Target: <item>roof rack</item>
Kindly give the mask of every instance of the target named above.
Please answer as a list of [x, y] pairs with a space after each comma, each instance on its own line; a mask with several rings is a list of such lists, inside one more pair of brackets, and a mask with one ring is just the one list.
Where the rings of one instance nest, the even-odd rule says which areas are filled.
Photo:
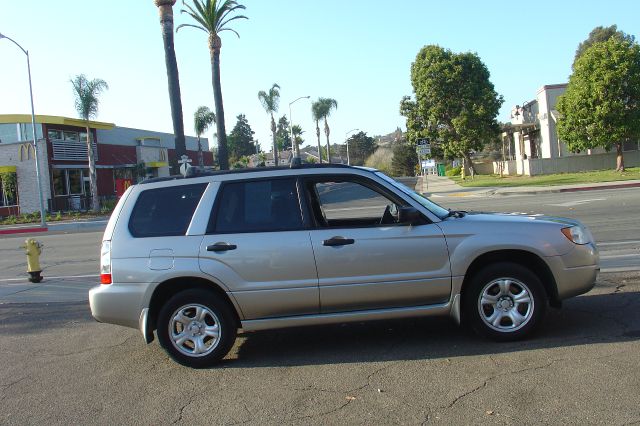
[[297, 162], [295, 157], [289, 166], [277, 166], [248, 168], [227, 170], [216, 170], [212, 171], [202, 169], [196, 166], [189, 167], [187, 170], [186, 176], [180, 175], [173, 175], [165, 177], [150, 178], [139, 183], [144, 184], [183, 179], [187, 179], [199, 177], [251, 173], [273, 171], [294, 169], [335, 168], [353, 168], [355, 167], [343, 164], [330, 163], [323, 163], [321, 164]]

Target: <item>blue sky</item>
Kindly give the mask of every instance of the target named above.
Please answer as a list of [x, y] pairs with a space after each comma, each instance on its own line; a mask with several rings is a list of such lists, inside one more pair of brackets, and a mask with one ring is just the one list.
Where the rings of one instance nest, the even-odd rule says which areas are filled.
[[[617, 24], [619, 29], [640, 37], [640, 4], [637, 0], [509, 2], [505, 1], [355, 0], [241, 0], [249, 20], [233, 21], [233, 27], [242, 35], [240, 39], [230, 32], [223, 33], [221, 68], [227, 132], [231, 131], [238, 114], [245, 113], [264, 150], [270, 143], [269, 119], [258, 101], [257, 93], [277, 83], [282, 87], [279, 115], [289, 115], [289, 102], [301, 96], [336, 98], [339, 107], [330, 118], [333, 142], [343, 142], [346, 132], [357, 127], [371, 135], [386, 134], [398, 127], [405, 129], [405, 119], [397, 112], [401, 96], [411, 94], [410, 66], [421, 47], [434, 43], [457, 52], [475, 51], [489, 68], [495, 89], [506, 99], [498, 119], [507, 122], [511, 106], [534, 98], [539, 86], [567, 82], [575, 49], [595, 26]], [[102, 96], [98, 119], [122, 126], [172, 132], [162, 41], [157, 11], [152, 0], [114, 0], [107, 2], [80, 0], [51, 1], [31, 0], [0, 0], [0, 32], [14, 39], [30, 52], [36, 114], [76, 116], [69, 79], [80, 73], [106, 80], [111, 88]], [[206, 34], [186, 27], [175, 36], [186, 132], [193, 135], [192, 116], [198, 105], [214, 107]], [[28, 85], [25, 56], [7, 40], [0, 40], [0, 114], [29, 113]], [[311, 119], [309, 100], [300, 100], [292, 106], [293, 121], [303, 127], [306, 143], [315, 144], [315, 125]], [[174, 6], [176, 24], [190, 23], [188, 16], [179, 13], [181, 1]]]

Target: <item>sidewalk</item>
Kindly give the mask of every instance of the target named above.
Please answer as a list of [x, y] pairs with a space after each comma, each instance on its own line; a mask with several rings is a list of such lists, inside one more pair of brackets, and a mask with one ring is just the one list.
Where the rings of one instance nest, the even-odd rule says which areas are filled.
[[49, 222], [45, 228], [42, 228], [39, 223], [20, 224], [12, 225], [4, 225], [0, 226], [0, 236], [16, 234], [27, 234], [47, 232], [96, 232], [104, 230], [108, 221], [108, 216], [89, 219], [74, 221], [61, 221]]
[[590, 183], [567, 185], [539, 186], [501, 187], [462, 187], [449, 178], [438, 176], [431, 175], [423, 177], [416, 183], [416, 190], [428, 196], [439, 197], [491, 196], [498, 195], [527, 195], [545, 193], [556, 193], [611, 189], [632, 188], [636, 187], [640, 188], [640, 180], [616, 181], [612, 182]]

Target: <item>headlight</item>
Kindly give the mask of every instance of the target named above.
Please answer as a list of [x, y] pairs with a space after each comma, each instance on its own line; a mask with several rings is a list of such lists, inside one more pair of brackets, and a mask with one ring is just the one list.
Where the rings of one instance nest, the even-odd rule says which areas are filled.
[[584, 245], [589, 243], [592, 239], [589, 232], [584, 227], [580, 226], [572, 226], [565, 228], [561, 229], [561, 232], [571, 241], [576, 244]]

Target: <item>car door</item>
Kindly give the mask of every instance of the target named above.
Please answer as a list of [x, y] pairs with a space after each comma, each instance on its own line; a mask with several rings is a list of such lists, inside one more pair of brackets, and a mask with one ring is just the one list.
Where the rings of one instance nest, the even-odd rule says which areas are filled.
[[200, 248], [200, 267], [202, 271], [214, 277], [226, 286], [238, 303], [245, 319], [252, 319], [318, 313], [319, 309], [318, 284], [314, 258], [308, 232], [303, 225], [302, 215], [295, 178], [272, 178], [222, 183], [219, 190], [207, 231]]
[[315, 257], [319, 281], [321, 312], [325, 313], [332, 312], [426, 305], [446, 302], [450, 298], [451, 286], [450, 267], [447, 246], [440, 228], [426, 219], [420, 224], [398, 223], [398, 217], [393, 215], [392, 211], [408, 205], [402, 198], [371, 179], [346, 175], [341, 177], [310, 178], [305, 180], [304, 187], [316, 224], [310, 235]]

